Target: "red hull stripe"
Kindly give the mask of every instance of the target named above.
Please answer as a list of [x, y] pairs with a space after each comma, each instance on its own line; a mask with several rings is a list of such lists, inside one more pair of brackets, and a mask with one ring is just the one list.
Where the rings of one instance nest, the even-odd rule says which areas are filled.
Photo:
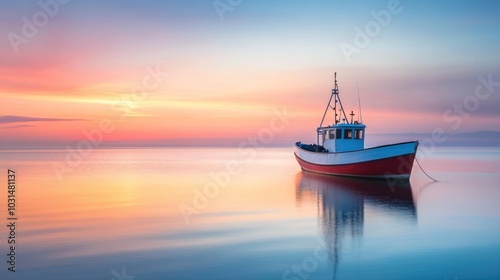
[[308, 162], [301, 159], [296, 155], [295, 156], [300, 166], [305, 170], [318, 173], [348, 176], [373, 177], [409, 176], [411, 174], [415, 153], [393, 157], [370, 161], [357, 163], [337, 165], [321, 165]]

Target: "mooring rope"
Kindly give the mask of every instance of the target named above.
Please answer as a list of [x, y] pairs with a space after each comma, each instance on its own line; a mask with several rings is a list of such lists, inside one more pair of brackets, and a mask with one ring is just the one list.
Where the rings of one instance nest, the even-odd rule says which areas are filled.
[[415, 159], [418, 165], [422, 171], [427, 177], [436, 182], [440, 182], [439, 181], [433, 178], [425, 172], [421, 165], [420, 164], [417, 157], [415, 155]]

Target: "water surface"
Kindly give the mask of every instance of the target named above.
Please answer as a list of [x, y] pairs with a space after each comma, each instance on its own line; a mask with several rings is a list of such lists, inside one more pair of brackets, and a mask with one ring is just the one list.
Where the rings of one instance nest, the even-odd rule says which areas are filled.
[[[0, 151], [0, 170], [4, 178], [9, 168], [17, 172], [17, 246], [16, 273], [7, 271], [7, 227], [0, 227], [0, 279], [133, 279], [265, 279], [496, 279], [500, 278], [500, 167], [500, 148], [442, 148], [420, 160], [427, 172], [441, 181], [433, 184], [415, 165], [410, 183], [390, 184], [386, 182], [333, 177], [301, 172], [290, 148], [274, 148], [246, 151], [238, 148], [184, 149], [122, 149], [94, 150], [78, 164], [68, 167], [66, 151]], [[0, 194], [0, 222], [7, 224], [7, 194], [5, 178]], [[57, 174], [61, 164], [67, 168]]]

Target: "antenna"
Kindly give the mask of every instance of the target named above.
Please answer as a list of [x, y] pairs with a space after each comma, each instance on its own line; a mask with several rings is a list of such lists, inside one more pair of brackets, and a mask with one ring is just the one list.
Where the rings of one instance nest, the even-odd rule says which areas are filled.
[[337, 112], [338, 94], [337, 76], [337, 74], [335, 71], [334, 76], [334, 84], [335, 82], [334, 89], [332, 91], [333, 94], [335, 94], [335, 99], [334, 114], [335, 112], [334, 121], [334, 125], [336, 125], [341, 120], [337, 121], [337, 116], [338, 116]]
[[359, 114], [359, 119], [360, 123], [363, 123], [362, 119], [361, 104], [360, 99], [359, 86], [357, 73], [356, 71], [356, 76], [357, 90], [358, 98]]

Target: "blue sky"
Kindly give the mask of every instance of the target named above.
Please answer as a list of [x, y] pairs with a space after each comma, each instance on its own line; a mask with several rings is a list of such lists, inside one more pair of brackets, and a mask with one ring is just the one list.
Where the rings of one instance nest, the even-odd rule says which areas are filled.
[[[227, 1], [72, 1], [58, 6], [58, 12], [25, 44], [20, 44], [16, 53], [8, 34], [22, 34], [23, 17], [31, 20], [35, 13], [43, 11], [38, 1], [4, 2], [0, 4], [1, 27], [0, 56], [0, 97], [3, 101], [0, 116], [15, 116], [9, 119], [63, 119], [67, 122], [16, 122], [1, 124], [10, 133], [3, 145], [29, 138], [50, 130], [55, 138], [74, 142], [82, 129], [95, 127], [100, 118], [113, 116], [108, 107], [115, 97], [128, 92], [141, 79], [146, 67], [155, 65], [169, 72], [169, 76], [109, 139], [115, 141], [174, 141], [202, 135], [205, 143], [227, 143], [228, 139], [246, 138], [265, 126], [275, 109], [285, 107], [295, 116], [293, 123], [280, 137], [284, 141], [304, 135], [314, 135], [333, 84], [333, 73], [337, 71], [344, 104], [348, 109], [357, 111], [357, 82], [362, 100], [364, 120], [371, 133], [390, 133], [401, 132], [430, 133], [435, 127], [445, 127], [450, 134], [483, 130], [500, 130], [500, 86], [490, 86], [489, 96], [481, 100], [472, 100], [482, 80], [500, 81], [500, 34], [500, 1], [263, 1], [259, 0]], [[464, 102], [470, 102], [457, 127], [457, 112], [454, 106], [464, 106]], [[368, 43], [356, 46], [357, 29], [370, 39]], [[196, 134], [186, 128], [192, 123], [205, 123], [203, 130]], [[390, 14], [390, 19], [379, 24], [374, 18], [373, 14]], [[346, 45], [356, 47], [357, 51], [348, 57], [341, 48]], [[230, 8], [222, 14], [216, 8], [220, 3]], [[169, 123], [173, 118], [182, 122]]]

